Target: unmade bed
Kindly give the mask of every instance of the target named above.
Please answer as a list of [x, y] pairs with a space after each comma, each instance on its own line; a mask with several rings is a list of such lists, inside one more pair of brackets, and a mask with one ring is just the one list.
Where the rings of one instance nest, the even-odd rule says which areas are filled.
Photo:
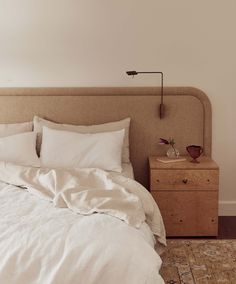
[[[0, 148], [5, 150], [0, 155], [0, 283], [99, 283], [144, 283], [153, 284], [164, 283], [159, 273], [161, 258], [154, 248], [156, 241], [160, 249], [165, 246], [165, 230], [161, 215], [157, 205], [148, 191], [147, 159], [149, 155], [163, 151], [157, 147], [156, 142], [159, 136], [168, 136], [171, 132], [180, 140], [180, 151], [184, 153], [184, 145], [192, 141], [197, 144], [204, 144], [205, 154], [211, 153], [211, 118], [209, 101], [201, 91], [191, 88], [167, 88], [167, 109], [165, 121], [160, 122], [158, 115], [159, 89], [151, 88], [76, 88], [58, 89], [0, 89]], [[187, 122], [180, 109], [183, 102], [188, 103], [191, 109], [185, 114], [191, 118]], [[194, 130], [183, 137], [182, 127]], [[170, 131], [170, 127], [177, 118], [176, 129]], [[131, 130], [127, 133], [129, 122]]]

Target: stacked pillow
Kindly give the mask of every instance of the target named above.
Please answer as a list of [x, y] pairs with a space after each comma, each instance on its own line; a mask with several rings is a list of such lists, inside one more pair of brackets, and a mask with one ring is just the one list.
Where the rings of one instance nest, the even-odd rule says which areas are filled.
[[43, 127], [43, 135], [40, 158], [42, 167], [58, 168], [99, 168], [104, 170], [120, 172], [122, 171], [121, 162], [121, 156], [124, 137], [124, 129], [117, 131], [100, 133], [84, 134], [60, 130], [56, 130], [45, 127]]
[[0, 137], [4, 137], [21, 133], [28, 132], [32, 132], [33, 127], [33, 123], [31, 122], [23, 122], [23, 123], [5, 124], [0, 124]]
[[27, 123], [5, 124], [0, 124], [0, 161], [12, 162], [17, 164], [29, 166], [34, 166], [36, 167], [40, 165], [38, 157], [35, 150], [36, 140], [36, 134], [32, 130], [32, 122], [25, 122]]
[[76, 168], [94, 167], [106, 170], [121, 172], [122, 168], [120, 163], [124, 162], [129, 163], [129, 133], [130, 117], [116, 122], [111, 122], [103, 124], [86, 126], [80, 125], [59, 124], [34, 116], [34, 130], [38, 135], [37, 149], [40, 154], [41, 164], [44, 167], [49, 167], [60, 168], [64, 167], [69, 168]]
[[[32, 122], [9, 124], [0, 124], [0, 161], [10, 162], [22, 165], [39, 167], [37, 166], [57, 168], [99, 168], [104, 170], [122, 172], [122, 163], [129, 163], [129, 133], [130, 117], [119, 121], [90, 126], [63, 124], [55, 123], [39, 117], [35, 116], [33, 123], [34, 132], [32, 129]], [[40, 163], [36, 151], [36, 139], [37, 141], [37, 150], [40, 155]]]
[[125, 163], [130, 163], [129, 150], [129, 136], [130, 118], [126, 118], [119, 121], [104, 123], [105, 124], [91, 125], [86, 126], [82, 125], [79, 125], [63, 124], [52, 122], [48, 120], [35, 116], [33, 120], [34, 130], [34, 131], [38, 133], [37, 146], [37, 152], [40, 153], [40, 148], [42, 140], [42, 130], [44, 126], [48, 127], [49, 128], [59, 130], [63, 130], [80, 133], [93, 133], [108, 132], [120, 130], [125, 129], [124, 141], [122, 149], [122, 162]]

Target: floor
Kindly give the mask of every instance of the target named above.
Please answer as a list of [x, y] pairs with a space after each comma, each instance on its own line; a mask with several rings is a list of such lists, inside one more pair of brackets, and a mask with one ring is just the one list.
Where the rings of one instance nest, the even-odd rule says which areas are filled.
[[219, 219], [219, 231], [218, 238], [221, 239], [236, 239], [236, 216], [220, 216]]

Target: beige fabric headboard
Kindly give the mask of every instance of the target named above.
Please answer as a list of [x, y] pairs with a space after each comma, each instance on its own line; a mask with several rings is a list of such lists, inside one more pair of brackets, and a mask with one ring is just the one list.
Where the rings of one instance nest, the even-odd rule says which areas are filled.
[[12, 123], [32, 120], [34, 114], [58, 122], [77, 124], [97, 124], [112, 121], [119, 120], [126, 117], [131, 117], [130, 141], [131, 159], [134, 168], [135, 178], [144, 185], [148, 187], [148, 156], [152, 154], [165, 154], [166, 147], [158, 144], [160, 136], [164, 138], [174, 137], [176, 141], [176, 146], [182, 154], [186, 153], [185, 146], [191, 144], [203, 145], [205, 154], [211, 156], [211, 106], [208, 98], [201, 90], [190, 87], [168, 87], [164, 88], [165, 118], [160, 120], [158, 112], [160, 100], [160, 88], [144, 87], [133, 87], [103, 88], [4, 88], [0, 89], [0, 123]]

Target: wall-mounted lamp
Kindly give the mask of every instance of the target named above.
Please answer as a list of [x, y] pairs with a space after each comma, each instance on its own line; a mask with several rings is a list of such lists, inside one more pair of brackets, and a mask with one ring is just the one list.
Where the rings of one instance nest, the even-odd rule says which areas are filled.
[[140, 74], [160, 74], [161, 76], [161, 101], [159, 111], [160, 118], [161, 120], [164, 116], [164, 112], [165, 112], [163, 100], [164, 93], [163, 90], [164, 92], [163, 85], [163, 72], [144, 72], [130, 71], [126, 71], [127, 75], [132, 76], [134, 76]]

